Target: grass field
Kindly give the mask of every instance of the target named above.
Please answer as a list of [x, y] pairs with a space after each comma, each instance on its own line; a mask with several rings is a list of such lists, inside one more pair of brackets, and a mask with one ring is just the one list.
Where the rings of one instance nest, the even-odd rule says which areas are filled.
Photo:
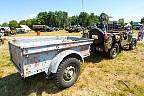
[[[66, 36], [80, 36], [80, 33], [69, 33], [64, 30], [61, 30], [61, 31], [54, 31], [54, 32], [41, 32], [41, 36], [54, 36], [55, 35], [55, 36], [65, 36], [66, 35]], [[23, 37], [23, 36], [36, 36], [37, 35], [36, 32], [31, 32], [26, 34], [18, 34], [15, 36], [14, 37]], [[13, 36], [12, 37], [13, 37]]]
[[[14, 66], [10, 63], [9, 56], [7, 41], [6, 41], [4, 45], [0, 47], [0, 96], [52, 96], [50, 95], [59, 96], [144, 96], [144, 44], [140, 43], [138, 43], [138, 45], [136, 49], [131, 51], [123, 51], [119, 54], [117, 58], [113, 60], [109, 60], [104, 54], [99, 55], [95, 55], [91, 57], [88, 57], [85, 61], [85, 63], [81, 63], [81, 73], [79, 78], [75, 85], [69, 88], [62, 90], [56, 87], [54, 83], [54, 80], [49, 80], [45, 79], [45, 75], [43, 74], [31, 77], [26, 81], [22, 80], [19, 74], [16, 70]], [[64, 31], [60, 31], [62, 32], [56, 32], [44, 33], [41, 35], [57, 35], [78, 36], [81, 34], [79, 33], [67, 33]], [[8, 38], [15, 37], [35, 36], [37, 34], [35, 33], [29, 33], [27, 34], [21, 34], [14, 36]]]

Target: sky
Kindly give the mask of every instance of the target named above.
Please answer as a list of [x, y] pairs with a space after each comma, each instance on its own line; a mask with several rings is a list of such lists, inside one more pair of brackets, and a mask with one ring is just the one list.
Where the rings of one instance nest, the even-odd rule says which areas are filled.
[[11, 20], [16, 20], [18, 21], [26, 19], [31, 19], [36, 17], [36, 16], [39, 12], [50, 11], [58, 11], [60, 10], [65, 11], [69, 13], [69, 16], [78, 15], [79, 15], [80, 12], [84, 11], [90, 13], [94, 13], [97, 15], [99, 15], [104, 12], [105, 13], [109, 14], [107, 15], [114, 17], [110, 20], [117, 20], [121, 18], [124, 18], [126, 22], [133, 21], [140, 21], [141, 18], [144, 17], [144, 11], [143, 13], [144, 7], [144, 0], [83, 0], [84, 4], [83, 5], [84, 7], [82, 8], [82, 0], [1, 0], [0, 10], [1, 8], [0, 15], [0, 23], [7, 22]]

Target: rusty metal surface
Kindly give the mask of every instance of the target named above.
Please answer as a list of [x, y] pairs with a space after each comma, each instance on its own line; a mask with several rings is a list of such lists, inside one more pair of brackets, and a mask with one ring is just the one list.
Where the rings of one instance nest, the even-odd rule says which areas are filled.
[[9, 47], [11, 60], [16, 66], [18, 70], [23, 77], [27, 77], [32, 75], [37, 74], [41, 72], [45, 72], [48, 73], [48, 71], [55, 72], [56, 72], [57, 69], [60, 63], [67, 55], [75, 53], [76, 54], [83, 58], [89, 55], [89, 46], [92, 44], [93, 40], [91, 39], [85, 39], [78, 37], [66, 37], [62, 36], [60, 37], [44, 37], [30, 38], [16, 39], [9, 42]]

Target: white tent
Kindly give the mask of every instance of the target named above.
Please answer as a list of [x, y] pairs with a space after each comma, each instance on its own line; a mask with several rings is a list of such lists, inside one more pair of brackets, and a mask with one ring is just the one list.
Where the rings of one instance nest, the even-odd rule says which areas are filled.
[[26, 32], [28, 32], [32, 30], [26, 25], [19, 25], [23, 28], [21, 29], [25, 29]]
[[30, 32], [32, 30], [26, 25], [20, 25], [21, 28], [16, 28], [16, 32], [19, 33], [23, 33]]
[[128, 24], [123, 27], [131, 27], [132, 26], [129, 22]]

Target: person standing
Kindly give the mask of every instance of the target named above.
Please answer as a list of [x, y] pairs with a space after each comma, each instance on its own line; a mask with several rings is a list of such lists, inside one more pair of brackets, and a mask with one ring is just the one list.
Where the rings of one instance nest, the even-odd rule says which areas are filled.
[[4, 35], [4, 30], [2, 29], [0, 29], [0, 37], [3, 37]]
[[144, 40], [144, 26], [143, 24], [142, 35], [142, 40]]
[[139, 33], [138, 34], [138, 41], [144, 40], [144, 23], [140, 29]]

